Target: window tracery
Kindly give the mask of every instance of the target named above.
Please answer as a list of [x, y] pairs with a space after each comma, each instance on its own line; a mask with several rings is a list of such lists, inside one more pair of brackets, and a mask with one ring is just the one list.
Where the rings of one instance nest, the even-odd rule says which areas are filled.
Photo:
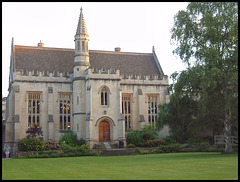
[[60, 126], [60, 129], [67, 130], [69, 130], [71, 127], [71, 95], [69, 94], [60, 94], [59, 97], [59, 110], [60, 120], [59, 118], [60, 124], [59, 122]]
[[38, 128], [40, 125], [40, 93], [28, 93], [28, 125], [29, 129], [31, 127], [35, 127], [37, 125]]
[[109, 104], [109, 89], [105, 86], [103, 87], [102, 88], [100, 94], [101, 92], [101, 105], [104, 106], [108, 106]]
[[149, 95], [148, 98], [148, 120], [149, 124], [152, 124], [150, 125], [155, 126], [156, 124], [157, 119], [158, 103], [158, 96], [154, 95]]

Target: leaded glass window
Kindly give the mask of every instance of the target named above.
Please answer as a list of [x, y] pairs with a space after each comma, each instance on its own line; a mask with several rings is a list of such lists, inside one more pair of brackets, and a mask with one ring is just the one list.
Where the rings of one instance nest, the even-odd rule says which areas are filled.
[[155, 126], [157, 120], [158, 102], [158, 96], [154, 95], [149, 95], [148, 98], [148, 120], [149, 124], [152, 124], [150, 125]]
[[29, 129], [31, 127], [35, 127], [35, 126], [39, 127], [40, 125], [40, 93], [28, 93], [28, 125]]
[[62, 94], [62, 92], [59, 96], [59, 113], [60, 117], [59, 119], [60, 129], [65, 130], [69, 130], [71, 127], [71, 95], [69, 94]]
[[132, 111], [131, 113], [132, 107], [132, 98], [130, 94], [123, 94], [122, 97], [122, 111], [123, 117], [125, 121], [125, 130], [133, 128], [132, 127], [132, 114], [131, 116]]

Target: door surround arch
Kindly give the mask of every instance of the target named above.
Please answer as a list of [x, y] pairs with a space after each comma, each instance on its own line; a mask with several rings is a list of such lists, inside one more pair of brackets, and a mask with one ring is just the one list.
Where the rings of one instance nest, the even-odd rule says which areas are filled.
[[113, 126], [116, 126], [113, 120], [109, 117], [104, 116], [100, 118], [96, 121], [95, 126], [97, 127], [98, 135], [98, 141], [100, 142], [107, 141], [105, 142], [110, 141], [111, 141], [113, 136]]
[[111, 125], [116, 126], [114, 121], [109, 117], [105, 116], [104, 116], [100, 118], [96, 121], [95, 126], [99, 125], [97, 124], [104, 120], [108, 121], [110, 124]]

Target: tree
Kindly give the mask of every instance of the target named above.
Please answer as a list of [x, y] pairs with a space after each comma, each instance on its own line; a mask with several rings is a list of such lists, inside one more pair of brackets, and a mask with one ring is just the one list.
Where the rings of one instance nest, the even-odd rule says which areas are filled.
[[26, 130], [27, 138], [33, 137], [31, 138], [36, 138], [38, 135], [38, 138], [43, 139], [43, 134], [42, 127], [38, 127], [36, 124], [34, 127], [28, 128], [27, 132]]
[[[171, 31], [172, 35], [171, 37], [172, 43], [176, 44], [177, 48], [172, 52], [179, 55], [183, 62], [188, 65], [188, 71], [196, 67], [201, 68], [199, 72], [199, 82], [195, 85], [199, 88], [197, 93], [200, 97], [199, 104], [201, 108], [201, 117], [206, 118], [212, 118], [216, 121], [221, 121], [224, 125], [224, 132], [226, 145], [225, 152], [232, 152], [232, 147], [230, 141], [231, 129], [234, 124], [237, 128], [238, 110], [238, 30], [238, 2], [193, 2], [188, 5], [186, 11], [179, 11], [174, 18], [174, 25]], [[189, 91], [189, 94], [193, 94], [196, 90], [194, 90], [190, 87], [186, 87], [184, 91]]]
[[187, 142], [188, 138], [199, 139], [202, 132], [202, 122], [199, 122], [199, 116], [198, 118], [199, 113], [198, 98], [196, 94], [199, 89], [198, 87], [199, 79], [197, 69], [199, 68], [195, 68], [191, 69], [185, 70], [180, 73], [175, 73], [170, 76], [176, 83], [171, 84], [168, 90], [172, 93], [170, 97], [170, 101], [167, 105], [166, 103], [160, 104], [159, 109], [157, 127], [162, 128], [167, 123], [171, 129], [171, 133], [173, 138], [177, 141], [181, 143]]

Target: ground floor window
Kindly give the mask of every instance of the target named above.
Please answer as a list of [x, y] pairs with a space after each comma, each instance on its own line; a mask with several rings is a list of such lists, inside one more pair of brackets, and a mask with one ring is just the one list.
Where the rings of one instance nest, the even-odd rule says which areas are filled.
[[28, 93], [28, 125], [29, 129], [31, 127], [35, 127], [35, 126], [39, 127], [40, 125], [40, 100], [41, 94], [39, 93]]
[[61, 93], [60, 95], [59, 93], [59, 119], [60, 129], [67, 130], [69, 130], [71, 127], [71, 94], [65, 94]]
[[125, 130], [133, 128], [132, 127], [132, 122], [131, 124], [132, 118], [131, 120], [132, 116], [132, 98], [131, 94], [123, 94], [122, 97], [122, 111], [123, 117], [125, 121]]
[[148, 95], [148, 120], [149, 124], [152, 124], [150, 125], [155, 126], [157, 120], [158, 104], [158, 96], [156, 95]]

